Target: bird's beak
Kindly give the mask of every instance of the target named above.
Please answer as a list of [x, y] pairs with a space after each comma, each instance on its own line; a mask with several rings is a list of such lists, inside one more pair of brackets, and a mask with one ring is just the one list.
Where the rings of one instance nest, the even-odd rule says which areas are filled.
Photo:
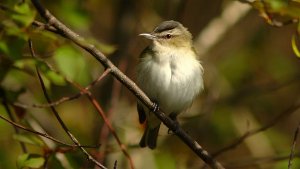
[[141, 33], [143, 34], [139, 34], [139, 36], [142, 36], [148, 39], [152, 40], [156, 38], [156, 36], [150, 33]]

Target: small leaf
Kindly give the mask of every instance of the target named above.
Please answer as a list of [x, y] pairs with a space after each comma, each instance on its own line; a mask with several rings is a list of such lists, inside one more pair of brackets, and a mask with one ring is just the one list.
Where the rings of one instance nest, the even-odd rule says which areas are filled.
[[66, 81], [65, 81], [64, 77], [61, 76], [61, 75], [54, 73], [56, 72], [50, 71], [46, 71], [48, 72], [44, 75], [54, 84], [57, 85], [62, 86], [66, 85]]
[[88, 83], [90, 79], [88, 68], [86, 64], [86, 62], [80, 51], [75, 48], [71, 46], [62, 46], [55, 51], [54, 58], [59, 69], [62, 73], [64, 75], [68, 78], [79, 83], [84, 85]]
[[3, 53], [7, 55], [9, 51], [7, 44], [8, 43], [3, 42], [5, 41], [0, 41], [0, 53]]
[[23, 154], [19, 156], [17, 162], [17, 168], [22, 169], [26, 167], [35, 168], [39, 168], [43, 166], [45, 162], [45, 160], [42, 156], [35, 154]]
[[298, 48], [296, 40], [297, 40], [297, 35], [293, 35], [292, 40], [292, 48], [297, 57], [300, 57], [300, 52]]
[[27, 134], [14, 134], [13, 138], [18, 141], [34, 145], [39, 146], [44, 146], [44, 145], [43, 141], [40, 141], [42, 140], [37, 137], [38, 136]]
[[33, 21], [35, 17], [36, 13], [35, 10], [31, 10], [28, 3], [21, 3], [23, 4], [19, 4], [15, 5], [14, 9], [16, 12], [11, 15], [12, 19], [16, 21], [18, 23], [25, 27], [29, 26]]

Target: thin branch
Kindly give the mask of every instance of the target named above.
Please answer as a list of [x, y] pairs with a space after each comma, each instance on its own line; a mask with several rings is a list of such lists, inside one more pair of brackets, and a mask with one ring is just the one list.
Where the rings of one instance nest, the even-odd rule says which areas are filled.
[[276, 124], [280, 121], [282, 121], [282, 120], [298, 110], [300, 107], [300, 103], [296, 104], [295, 104], [286, 110], [282, 112], [278, 115], [271, 121], [264, 126], [260, 128], [252, 130], [251, 130], [247, 132], [243, 135], [237, 139], [237, 140], [225, 147], [213, 153], [212, 154], [212, 155], [214, 158], [224, 153], [225, 152], [233, 149], [242, 143], [243, 143], [243, 141], [249, 137], [250, 137], [256, 134], [264, 131], [270, 128]]
[[300, 127], [300, 123], [299, 123], [295, 132], [294, 136], [293, 143], [290, 154], [289, 159], [288, 165], [288, 169], [291, 169], [292, 165], [292, 161], [294, 157], [295, 153], [294, 152], [295, 149], [298, 136]]
[[[103, 165], [101, 164], [97, 161], [83, 148], [79, 142], [73, 135], [69, 130], [60, 117], [59, 114], [56, 109], [52, 106], [50, 108], [51, 110], [54, 114], [59, 123], [62, 127], [63, 129], [75, 144], [80, 147], [81, 151], [87, 156], [88, 160], [92, 161], [94, 164], [98, 166], [102, 169], [108, 169]], [[46, 88], [44, 82], [42, 78], [39, 70], [37, 66], [36, 69], [36, 70], [40, 84], [41, 84], [42, 90], [46, 99], [48, 103], [51, 103], [51, 100], [47, 93]], [[32, 46], [32, 41], [29, 40], [29, 45], [31, 53], [33, 57], [36, 57]]]
[[[11, 111], [7, 102], [7, 99], [5, 94], [3, 90], [1, 93], [2, 93], [2, 99], [3, 97], [2, 103], [8, 115], [12, 122], [15, 122], [16, 121]], [[26, 145], [22, 142], [20, 142], [20, 145], [23, 152], [26, 153], [27, 151]], [[14, 127], [15, 133], [19, 134], [19, 131], [17, 127], [15, 125]], [[1, 88], [0, 90], [2, 90]], [[1, 117], [2, 119], [2, 116]]]
[[[75, 87], [80, 91], [80, 94], [86, 94], [88, 98], [96, 109], [97, 111], [104, 120], [105, 123], [108, 127], [111, 133], [112, 133], [121, 149], [125, 156], [128, 158], [129, 162], [131, 168], [134, 169], [134, 167], [132, 159], [126, 149], [126, 147], [121, 141], [117, 135], [109, 120], [106, 116], [103, 110], [100, 105], [94, 97], [89, 90], [91, 86], [95, 85], [96, 83], [102, 79], [109, 73], [110, 73], [111, 69], [109, 69], [109, 68], [105, 70], [101, 76], [86, 87], [85, 88], [74, 82], [66, 77], [62, 75], [64, 79]], [[47, 65], [50, 70], [60, 75], [61, 75], [61, 73], [53, 68], [54, 67], [47, 62], [39, 58], [38, 57], [39, 61], [40, 61]]]
[[[33, 104], [29, 105], [22, 103], [18, 102], [10, 103], [13, 105], [19, 107], [26, 108], [24, 109], [31, 108], [45, 108], [53, 106], [56, 106], [65, 102], [73, 100], [78, 98], [85, 94], [86, 93], [80, 92], [71, 96], [63, 97], [56, 101], [50, 102], [52, 103], [44, 104]], [[86, 87], [85, 88], [86, 90], [90, 90], [95, 84], [101, 80], [109, 73], [110, 69], [106, 69], [97, 79], [92, 82]], [[46, 62], [42, 60], [39, 60], [44, 63], [53, 71], [58, 74], [60, 74], [59, 72], [52, 68], [53, 67]], [[64, 77], [66, 81], [70, 83], [70, 80]]]
[[[125, 86], [142, 102], [150, 109], [153, 110], [155, 107], [154, 103], [152, 102], [138, 86], [124, 74], [101, 52], [93, 45], [87, 43], [84, 39], [67, 27], [53, 16], [50, 12], [41, 5], [38, 0], [31, 0], [31, 1], [39, 13], [46, 21], [50, 25], [54, 27], [62, 33], [60, 35], [72, 41], [80, 47], [84, 49], [92, 55], [96, 59], [106, 68], [111, 68], [111, 74], [117, 79]], [[224, 168], [220, 163], [211, 157], [207, 151], [203, 149], [200, 145], [179, 126], [172, 120], [167, 116], [160, 110], [158, 111], [152, 112], [171, 130], [192, 150], [206, 163], [213, 169], [220, 169]]]
[[60, 32], [54, 27], [43, 23], [38, 21], [34, 21], [33, 20], [32, 25], [38, 28], [39, 29], [44, 29], [57, 34], [61, 34], [61, 32]]
[[[263, 19], [270, 25], [274, 27], [281, 27], [292, 24], [299, 22], [299, 19], [297, 18], [293, 18], [286, 21], [280, 21], [276, 20], [272, 14], [273, 13], [270, 13], [268, 9], [268, 5], [266, 1], [264, 0], [259, 0], [261, 1], [257, 3], [261, 3], [263, 9], [261, 9], [254, 6], [258, 5], [254, 3], [258, 1], [250, 0], [238, 0], [242, 3], [245, 3], [250, 5], [254, 8], [258, 9], [259, 12]], [[289, 2], [290, 1], [286, 2], [289, 3]]]
[[[66, 81], [74, 86], [79, 89], [81, 94], [87, 94], [87, 96], [98, 112], [104, 120], [105, 123], [108, 127], [111, 133], [112, 133], [121, 149], [125, 156], [128, 158], [131, 168], [134, 169], [134, 167], [132, 159], [127, 151], [125, 146], [121, 141], [117, 135], [110, 122], [106, 116], [103, 110], [100, 105], [90, 92], [89, 89], [90, 87], [94, 85], [99, 81], [105, 77], [111, 70], [109, 68], [105, 70], [101, 76], [86, 87], [85, 88], [76, 83], [64, 76], [63, 77]], [[54, 67], [47, 62], [39, 58], [36, 58], [40, 61], [47, 65], [50, 70], [56, 73], [61, 75], [61, 73], [53, 68]], [[35, 57], [34, 51], [32, 47], [32, 43], [30, 43], [30, 48], [33, 55]]]
[[[225, 164], [225, 166], [231, 169], [249, 168], [252, 168], [250, 167], [255, 166], [261, 164], [268, 164], [266, 163], [274, 164], [272, 163], [288, 160], [290, 155], [284, 155], [286, 156], [282, 156], [264, 157], [259, 158], [241, 159], [237, 159], [231, 162]], [[300, 158], [300, 152], [299, 152], [295, 154], [294, 153], [294, 157]]]
[[[131, 168], [134, 169], [134, 167], [132, 159], [127, 151], [126, 146], [122, 143], [120, 139], [116, 133], [109, 120], [106, 116], [103, 110], [95, 98], [89, 91], [84, 91], [87, 92], [87, 96], [88, 98], [96, 109], [97, 111], [103, 119], [108, 128], [115, 138], [123, 153], [125, 155], [129, 162]], [[82, 87], [81, 90], [84, 90]]]
[[[31, 129], [23, 126], [17, 123], [16, 123], [13, 121], [6, 118], [1, 115], [0, 114], [0, 118], [14, 126], [16, 128], [18, 128], [34, 134], [39, 135], [43, 137], [47, 138], [55, 142], [65, 146], [71, 147], [75, 148], [73, 147], [78, 147], [80, 146], [76, 145], [65, 143], [45, 133], [42, 133]], [[80, 147], [91, 148], [95, 148], [99, 146], [82, 146]]]
[[[115, 78], [113, 81], [112, 87], [112, 91], [110, 103], [110, 108], [107, 112], [107, 118], [110, 122], [112, 119], [113, 113], [115, 112], [115, 108], [116, 108], [119, 101], [118, 102], [121, 92], [122, 86]], [[97, 159], [100, 161], [103, 161], [106, 153], [107, 145], [107, 140], [109, 135], [110, 129], [105, 125], [103, 125], [100, 132], [99, 137], [99, 142], [101, 142], [101, 148], [103, 148], [99, 151], [99, 155]], [[121, 69], [119, 70], [126, 70], [127, 65], [125, 61], [123, 60], [122, 59], [118, 67]]]

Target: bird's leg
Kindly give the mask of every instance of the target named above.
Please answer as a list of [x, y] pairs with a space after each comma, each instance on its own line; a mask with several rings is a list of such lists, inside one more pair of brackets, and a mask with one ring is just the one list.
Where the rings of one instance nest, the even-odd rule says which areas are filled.
[[[179, 126], [179, 123], [177, 119], [177, 113], [173, 113], [175, 112], [172, 113], [168, 116], [174, 121], [176, 130], [178, 130]], [[173, 133], [172, 130], [168, 129], [168, 134], [172, 134]]]

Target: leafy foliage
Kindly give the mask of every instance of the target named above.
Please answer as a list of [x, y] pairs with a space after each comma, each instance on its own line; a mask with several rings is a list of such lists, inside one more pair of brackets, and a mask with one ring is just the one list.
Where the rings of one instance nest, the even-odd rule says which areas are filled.
[[[205, 92], [186, 113], [179, 117], [180, 124], [194, 137], [211, 152], [216, 151], [250, 131], [265, 125], [299, 99], [299, 58], [290, 56], [294, 54], [300, 58], [299, 42], [300, 26], [299, 22], [300, 6], [299, 1], [273, 0], [239, 0], [249, 4], [259, 11], [265, 22], [281, 29], [274, 29], [261, 23], [258, 16], [248, 15], [237, 24], [201, 59], [205, 69]], [[69, 41], [58, 35], [47, 31], [42, 27], [33, 26], [33, 22], [40, 19], [29, 0], [2, 0], [0, 4], [0, 101], [8, 103], [16, 122], [30, 128], [41, 129], [61, 140], [67, 140], [47, 106], [36, 75], [36, 66], [40, 71], [48, 92], [53, 102], [79, 93], [66, 80], [66, 78], [85, 87], [102, 74], [103, 69], [99, 63]], [[85, 37], [105, 54], [129, 76], [133, 78], [138, 55], [146, 45], [136, 36], [142, 32], [151, 31], [152, 27], [160, 21], [170, 18], [179, 20], [191, 30], [196, 39], [202, 28], [209, 24], [225, 8], [227, 3], [219, 1], [157, 1], [152, 2], [142, 1], [108, 1], [56, 0], [44, 2], [47, 6], [63, 23]], [[121, 88], [119, 82], [112, 82], [110, 78], [105, 78], [91, 90], [102, 105], [123, 144], [127, 146], [137, 168], [200, 168], [203, 164], [174, 136], [164, 131], [160, 133], [158, 149], [153, 151], [136, 148], [143, 126], [138, 126], [134, 97]], [[94, 164], [86, 161], [82, 154], [70, 147], [61, 147], [50, 141], [44, 141], [32, 134], [14, 133], [12, 127], [0, 119], [0, 166], [6, 168], [14, 168], [17, 161], [17, 168], [41, 168], [47, 162], [48, 168], [93, 168]], [[55, 106], [67, 125], [78, 139], [87, 145], [95, 145], [101, 143], [100, 150], [91, 149], [92, 154], [111, 169], [114, 161], [118, 161], [118, 168], [128, 168], [128, 162], [106, 130], [103, 121], [86, 100], [79, 97], [69, 103], [64, 102]], [[275, 157], [289, 154], [291, 136], [300, 116], [296, 113], [284, 116], [269, 130], [251, 140], [247, 140], [226, 152], [220, 159], [229, 164], [241, 165], [252, 162], [254, 168], [268, 168], [263, 164], [256, 164], [255, 159], [262, 157]], [[285, 168], [288, 160], [279, 162], [271, 161], [269, 168]], [[36, 57], [32, 57], [28, 44], [28, 39], [32, 39]], [[25, 143], [29, 153], [20, 154], [20, 147], [18, 143]], [[0, 104], [0, 115], [9, 118], [5, 106]], [[299, 167], [299, 160], [294, 159], [295, 168]], [[265, 142], [267, 146], [262, 148], [257, 143]], [[212, 11], [212, 5], [219, 8]], [[26, 108], [17, 107], [18, 103]], [[60, 154], [64, 158], [56, 158]], [[147, 151], [145, 156], [140, 155]], [[35, 108], [39, 106], [47, 108]], [[241, 158], [247, 158], [244, 162]]]

